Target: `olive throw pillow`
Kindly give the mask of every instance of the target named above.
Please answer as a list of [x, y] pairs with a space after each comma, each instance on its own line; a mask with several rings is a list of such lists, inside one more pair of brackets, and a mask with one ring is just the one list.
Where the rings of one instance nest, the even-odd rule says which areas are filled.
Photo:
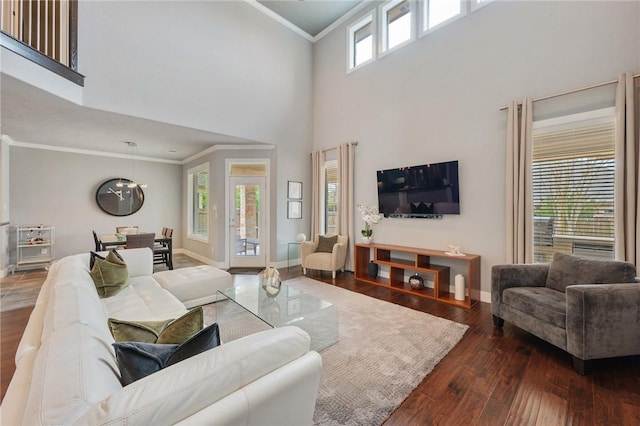
[[121, 377], [121, 384], [125, 386], [160, 370], [193, 356], [220, 345], [219, 330], [216, 322], [202, 330], [180, 345], [170, 344], [158, 344], [138, 342], [118, 342], [113, 344]]
[[129, 273], [125, 262], [117, 255], [110, 251], [104, 260], [95, 255], [93, 267], [90, 272], [98, 293], [101, 298], [110, 297], [115, 295], [128, 285], [129, 281]]
[[[95, 252], [91, 251], [90, 254], [90, 260], [89, 269], [91, 270], [95, 264], [95, 260], [96, 258], [104, 260], [107, 258], [100, 255]], [[109, 252], [113, 253], [119, 259], [124, 262], [124, 260], [121, 256], [116, 250], [117, 249], [111, 249]]]
[[181, 344], [203, 329], [204, 325], [204, 315], [202, 307], [198, 307], [191, 310], [179, 318], [155, 321], [132, 321], [109, 318], [108, 321], [109, 328], [116, 342], [128, 341], [148, 343], [169, 344]]
[[333, 247], [337, 242], [337, 235], [335, 235], [331, 237], [319, 236], [319, 241], [318, 246], [316, 250], [316, 252], [326, 252], [330, 253], [333, 251]]

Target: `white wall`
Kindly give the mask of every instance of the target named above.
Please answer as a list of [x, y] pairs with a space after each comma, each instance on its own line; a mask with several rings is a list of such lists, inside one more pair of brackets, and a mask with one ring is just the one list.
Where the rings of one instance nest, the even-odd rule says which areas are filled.
[[[131, 1], [90, 2], [79, 3], [79, 71], [87, 77], [83, 102], [88, 106], [277, 145], [277, 155], [281, 157], [271, 183], [275, 198], [271, 214], [275, 221], [271, 225], [272, 261], [286, 258], [285, 241], [294, 241], [295, 235], [308, 226], [308, 218], [294, 222], [286, 219], [286, 180], [310, 182], [309, 155], [311, 148], [312, 56], [313, 44], [242, 1], [161, 2]], [[208, 258], [218, 251], [215, 247], [208, 247]], [[257, 152], [243, 155], [261, 157], [262, 151]]]
[[174, 248], [182, 247], [181, 221], [182, 217], [181, 190], [181, 165], [137, 161], [135, 174], [150, 185], [145, 190], [145, 203], [139, 211], [130, 216], [118, 217], [109, 215], [96, 206], [95, 195], [98, 186], [108, 179], [116, 177], [131, 178], [132, 164], [130, 160], [60, 152], [11, 146], [10, 192], [11, 196], [10, 212], [12, 225], [44, 224], [56, 226], [56, 258], [95, 249], [91, 230], [99, 233], [114, 233], [116, 226], [138, 225], [142, 231], [159, 232], [163, 226], [174, 228]]
[[[356, 151], [356, 204], [377, 205], [376, 170], [450, 160], [459, 160], [461, 188], [461, 214], [440, 220], [410, 219], [384, 219], [374, 228], [374, 241], [417, 247], [444, 249], [447, 241], [460, 245], [462, 251], [482, 255], [482, 291], [490, 291], [490, 266], [505, 262], [505, 145], [506, 113], [498, 109], [511, 100], [529, 96], [534, 98], [614, 79], [623, 71], [640, 72], [640, 2], [495, 2], [350, 74], [346, 73], [346, 24], [316, 43], [314, 54], [314, 147], [318, 149], [353, 140], [359, 141]], [[362, 227], [362, 221], [356, 211], [356, 225]]]
[[89, 1], [79, 3], [79, 71], [87, 76], [84, 101], [87, 106], [269, 143], [308, 143], [310, 126], [312, 44], [242, 1], [164, 1], [158, 2], [136, 1]]

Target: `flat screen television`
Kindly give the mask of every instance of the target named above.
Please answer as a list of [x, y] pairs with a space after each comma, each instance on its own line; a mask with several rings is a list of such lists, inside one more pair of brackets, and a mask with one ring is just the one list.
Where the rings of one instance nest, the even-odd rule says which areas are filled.
[[459, 214], [459, 188], [458, 161], [450, 161], [448, 162], [436, 163], [377, 171], [378, 205], [380, 213], [387, 217], [412, 218], [427, 218], [440, 217], [444, 214]]

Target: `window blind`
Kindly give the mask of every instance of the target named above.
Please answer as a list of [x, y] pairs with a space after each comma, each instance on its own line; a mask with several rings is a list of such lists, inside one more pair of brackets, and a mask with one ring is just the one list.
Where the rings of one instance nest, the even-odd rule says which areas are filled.
[[565, 123], [560, 126], [535, 128], [532, 135], [532, 187], [534, 211], [534, 258], [538, 261], [550, 261], [553, 253], [557, 251], [579, 254], [586, 257], [613, 258], [614, 236], [614, 188], [615, 166], [615, 118], [609, 117]]
[[387, 13], [387, 23], [390, 24], [407, 14], [411, 12], [411, 6], [409, 1], [405, 0], [389, 10]]

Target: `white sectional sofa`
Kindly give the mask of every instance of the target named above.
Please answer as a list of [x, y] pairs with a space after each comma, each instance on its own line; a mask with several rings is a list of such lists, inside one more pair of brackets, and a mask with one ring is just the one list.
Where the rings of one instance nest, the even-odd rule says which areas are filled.
[[140, 424], [148, 425], [179, 424], [288, 425], [311, 424], [321, 373], [321, 359], [318, 353], [309, 350], [309, 336], [297, 327], [285, 327], [258, 333], [227, 343], [180, 362], [124, 387], [121, 383], [107, 322], [108, 317], [132, 320], [153, 320], [175, 318], [185, 313], [186, 309], [182, 303], [152, 278], [153, 262], [151, 249], [146, 248], [120, 251], [128, 267], [131, 283], [114, 297], [100, 299], [89, 273], [89, 254], [69, 256], [54, 264], [45, 282], [16, 353], [16, 370], [0, 409], [2, 425]]

